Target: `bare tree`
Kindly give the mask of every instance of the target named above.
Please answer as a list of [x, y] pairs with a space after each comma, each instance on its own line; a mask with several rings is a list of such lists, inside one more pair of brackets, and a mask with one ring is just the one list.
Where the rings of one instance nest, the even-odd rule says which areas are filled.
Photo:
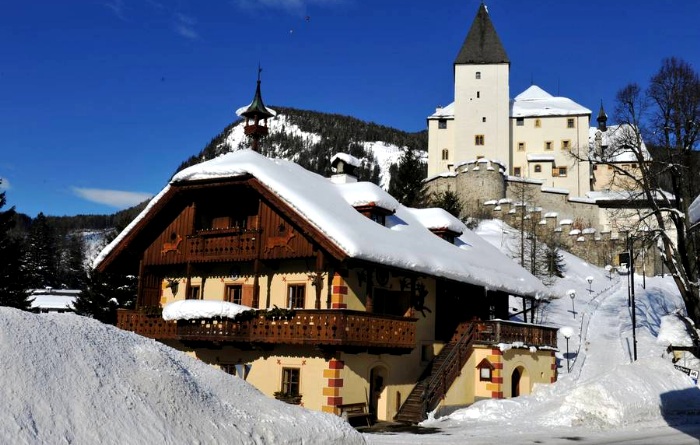
[[[634, 217], [616, 216], [617, 221], [624, 219], [631, 225], [627, 229], [634, 233], [644, 233], [646, 238], [654, 237], [665, 265], [672, 276], [686, 305], [689, 317], [700, 325], [700, 299], [697, 257], [697, 235], [689, 233], [688, 207], [698, 192], [698, 172], [692, 167], [700, 129], [700, 79], [697, 72], [688, 63], [676, 58], [664, 59], [660, 69], [651, 79], [648, 88], [644, 91], [638, 84], [630, 84], [620, 90], [616, 98], [616, 121], [620, 124], [614, 129], [617, 133], [608, 146], [591, 155], [599, 165], [606, 165], [613, 173], [609, 188], [628, 198], [627, 213], [634, 213]], [[656, 145], [660, 154], [651, 159], [643, 141]], [[629, 162], [618, 162], [622, 156], [628, 156]]]

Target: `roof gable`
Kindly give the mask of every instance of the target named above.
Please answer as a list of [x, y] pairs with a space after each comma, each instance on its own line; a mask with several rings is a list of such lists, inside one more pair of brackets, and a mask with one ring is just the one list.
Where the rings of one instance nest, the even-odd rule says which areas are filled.
[[486, 6], [482, 3], [460, 50], [453, 64], [487, 64], [510, 63], [509, 59], [492, 22], [489, 16]]

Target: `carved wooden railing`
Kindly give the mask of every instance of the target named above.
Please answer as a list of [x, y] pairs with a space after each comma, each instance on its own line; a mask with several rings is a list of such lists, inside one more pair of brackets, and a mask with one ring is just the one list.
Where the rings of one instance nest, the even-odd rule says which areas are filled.
[[557, 348], [557, 328], [516, 322], [497, 320], [474, 322], [476, 325], [476, 333], [475, 342], [478, 343], [494, 344], [503, 343], [509, 344], [518, 343], [529, 346], [543, 347], [546, 346]]
[[348, 310], [297, 310], [289, 318], [269, 319], [264, 313], [260, 313], [250, 320], [240, 321], [228, 319], [211, 319], [181, 320], [176, 323], [154, 320], [140, 312], [121, 310], [118, 317], [118, 327], [153, 338], [222, 342], [298, 344], [399, 349], [413, 349], [416, 344], [416, 319]]
[[242, 260], [250, 260], [255, 258], [256, 254], [256, 240], [259, 235], [258, 231], [252, 230], [228, 229], [215, 229], [213, 230], [201, 231], [187, 237], [185, 250], [188, 254], [191, 261], [207, 261], [228, 259], [235, 258]]

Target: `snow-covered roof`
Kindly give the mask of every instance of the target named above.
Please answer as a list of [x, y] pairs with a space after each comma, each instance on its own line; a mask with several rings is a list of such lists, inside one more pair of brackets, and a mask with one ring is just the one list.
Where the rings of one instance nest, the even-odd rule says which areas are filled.
[[345, 153], [337, 153], [331, 158], [330, 163], [333, 164], [336, 160], [340, 160], [347, 164], [356, 167], [361, 167], [361, 161], [357, 158], [349, 154]]
[[457, 218], [442, 208], [424, 208], [420, 209], [410, 208], [406, 209], [425, 227], [430, 230], [448, 230], [452, 232], [462, 234], [465, 225]]
[[527, 161], [530, 162], [553, 162], [556, 160], [555, 159], [554, 155], [542, 154], [529, 153], [525, 156], [527, 156]]
[[246, 306], [224, 301], [204, 300], [177, 300], [166, 305], [163, 309], [162, 316], [164, 320], [181, 320], [217, 318], [234, 318], [240, 313], [252, 310], [251, 307]]
[[551, 95], [536, 85], [533, 85], [514, 98], [511, 102], [511, 117], [563, 116], [586, 115], [592, 114], [590, 110], [565, 97], [556, 97]]
[[[239, 150], [190, 167], [176, 174], [169, 185], [155, 197], [138, 217], [111, 243], [97, 257], [94, 264], [99, 265], [128, 233], [132, 231], [169, 189], [180, 184], [203, 180], [221, 179], [252, 175], [274, 194], [324, 235], [350, 258], [372, 262], [396, 268], [418, 272], [522, 295], [533, 295], [538, 292], [546, 292], [541, 282], [460, 223], [458, 232], [462, 233], [455, 241], [455, 245], [446, 242], [427, 230], [411, 209], [404, 207], [378, 186], [368, 183], [333, 184], [328, 179], [309, 171], [290, 161], [267, 158], [251, 150]], [[362, 215], [352, 207], [359, 203], [374, 203], [396, 211], [387, 217], [385, 227]]]
[[76, 296], [57, 295], [45, 294], [41, 294], [37, 295], [32, 295], [33, 300], [31, 304], [31, 309], [48, 310], [73, 310]]
[[[639, 162], [632, 148], [637, 146], [636, 138], [642, 136], [629, 124], [607, 126], [607, 131], [600, 131], [601, 144], [604, 148], [604, 157], [603, 161], [608, 162], [622, 163], [627, 162]], [[595, 151], [596, 145], [596, 137], [599, 132], [598, 127], [589, 127], [589, 146], [591, 153], [591, 157], [600, 161], [600, 155]], [[643, 140], [640, 139], [640, 144], [643, 159], [647, 160], [651, 160], [651, 156]]]
[[691, 204], [689, 208], [689, 216], [690, 220], [689, 222], [691, 226], [697, 226], [700, 222], [700, 194]]
[[448, 105], [444, 107], [437, 107], [435, 112], [427, 118], [429, 119], [445, 119], [454, 118], [454, 101]]
[[[245, 111], [249, 109], [251, 105], [253, 105], [254, 101], [249, 104], [245, 106], [241, 107], [236, 110], [236, 115], [240, 117]], [[265, 105], [266, 110], [271, 113], [273, 117], [277, 115], [277, 112], [273, 109], [266, 106]]]

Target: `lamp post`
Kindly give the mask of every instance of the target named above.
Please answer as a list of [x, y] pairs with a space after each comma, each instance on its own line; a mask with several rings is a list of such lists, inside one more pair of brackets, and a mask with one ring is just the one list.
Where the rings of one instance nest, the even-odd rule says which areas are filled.
[[570, 338], [573, 334], [573, 328], [566, 326], [560, 329], [561, 334], [563, 335], [566, 341], [566, 351], [567, 369], [567, 373], [571, 372], [570, 371], [570, 367], [569, 344], [569, 340]]
[[609, 264], [608, 263], [605, 267], [605, 269], [608, 274], [608, 279], [611, 280], [612, 268], [613, 267]]
[[586, 279], [589, 285], [589, 290], [588, 288], [589, 294], [592, 293], [592, 286], [593, 278], [592, 276], [588, 276]]
[[576, 318], [575, 305], [574, 301], [576, 296], [576, 291], [572, 289], [570, 289], [567, 293], [571, 299], [572, 303], [572, 308], [573, 318]]

